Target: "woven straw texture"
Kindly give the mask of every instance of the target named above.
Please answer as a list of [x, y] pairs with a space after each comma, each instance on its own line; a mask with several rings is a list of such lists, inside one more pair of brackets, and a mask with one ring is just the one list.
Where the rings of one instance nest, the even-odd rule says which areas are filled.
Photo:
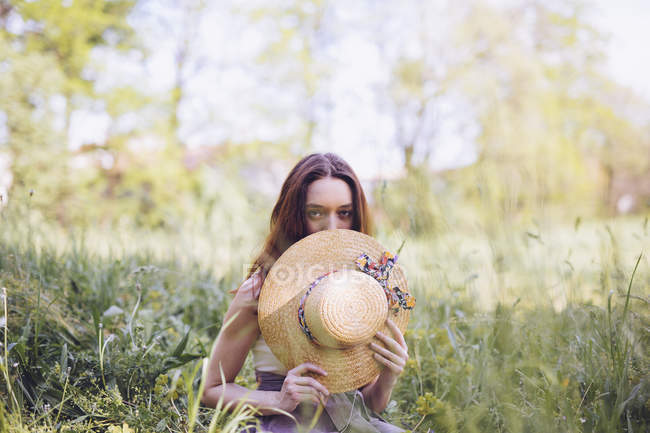
[[[374, 336], [378, 329], [392, 337], [392, 333], [385, 323], [386, 318], [391, 317], [403, 334], [407, 327], [410, 311], [401, 309], [396, 313], [388, 311], [386, 299], [381, 288], [373, 281], [354, 285], [354, 293], [346, 293], [343, 289], [346, 270], [353, 270], [365, 276], [354, 263], [361, 253], [366, 253], [373, 261], [378, 261], [386, 249], [373, 238], [357, 231], [338, 229], [317, 232], [295, 243], [277, 260], [266, 278], [260, 294], [258, 308], [258, 320], [262, 335], [273, 353], [289, 370], [304, 362], [311, 362], [325, 369], [328, 376], [313, 375], [334, 394], [358, 388], [370, 382], [380, 373], [382, 366], [373, 357], [373, 352], [369, 347], [370, 340], [382, 346], [382, 342]], [[306, 302], [305, 316], [308, 324], [322, 344], [316, 344], [309, 340], [299, 327], [298, 310], [301, 298], [312, 282], [324, 274], [334, 270], [338, 271], [322, 280], [313, 290]], [[389, 287], [397, 286], [403, 291], [408, 292], [407, 280], [402, 267], [397, 263], [389, 276]], [[320, 321], [314, 320], [319, 315]]]

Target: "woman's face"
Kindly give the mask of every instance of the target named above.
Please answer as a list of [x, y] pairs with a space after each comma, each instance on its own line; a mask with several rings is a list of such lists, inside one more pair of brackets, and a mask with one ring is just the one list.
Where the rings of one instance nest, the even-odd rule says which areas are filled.
[[308, 234], [312, 234], [319, 231], [330, 229], [351, 229], [353, 220], [353, 203], [351, 191], [347, 183], [338, 178], [326, 177], [312, 182], [307, 189], [305, 214]]

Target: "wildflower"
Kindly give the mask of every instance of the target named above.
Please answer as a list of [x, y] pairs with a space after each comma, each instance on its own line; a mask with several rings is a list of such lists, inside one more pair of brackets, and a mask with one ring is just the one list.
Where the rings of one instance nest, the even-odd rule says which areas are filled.
[[422, 396], [418, 397], [417, 402], [416, 401], [417, 406], [416, 411], [422, 416], [433, 414], [436, 410], [436, 406], [440, 404], [440, 400], [435, 397], [431, 392], [427, 392]]
[[155, 381], [154, 392], [157, 395], [163, 395], [165, 392], [165, 387], [168, 383], [169, 378], [166, 374], [162, 374], [157, 377]]
[[408, 359], [406, 362], [406, 368], [409, 369], [416, 369], [417, 367], [417, 363], [415, 359]]
[[418, 397], [416, 411], [423, 417], [431, 415], [433, 424], [436, 428], [435, 431], [446, 432], [457, 432], [457, 422], [456, 415], [452, 406], [448, 403], [441, 400], [434, 396], [431, 392], [427, 392], [422, 396]]
[[116, 425], [112, 425], [108, 427], [107, 432], [110, 433], [134, 433], [134, 431], [132, 428], [131, 429], [127, 423], [123, 423], [121, 427]]

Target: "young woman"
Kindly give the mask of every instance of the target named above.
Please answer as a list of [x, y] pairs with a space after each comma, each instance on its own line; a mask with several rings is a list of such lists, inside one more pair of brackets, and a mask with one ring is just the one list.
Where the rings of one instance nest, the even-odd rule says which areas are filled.
[[[348, 164], [334, 153], [308, 155], [296, 164], [285, 181], [271, 215], [270, 231], [262, 251], [250, 269], [248, 277], [239, 288], [224, 317], [224, 324], [228, 323], [219, 334], [210, 360], [206, 386], [202, 399], [205, 405], [214, 407], [221, 397], [227, 403], [244, 399], [261, 412], [265, 431], [295, 431], [295, 427], [286, 416], [280, 415], [278, 410], [293, 413], [302, 402], [326, 403], [330, 392], [315, 379], [303, 375], [308, 372], [319, 375], [328, 374], [320, 366], [304, 363], [289, 371], [272, 354], [261, 335], [257, 319], [257, 300], [265, 277], [273, 264], [288, 247], [309, 234], [328, 229], [349, 229], [371, 234], [371, 227], [365, 195], [356, 176]], [[375, 413], [381, 412], [387, 405], [393, 388], [408, 359], [407, 346], [397, 326], [388, 319], [388, 325], [394, 335], [377, 334], [377, 338], [384, 342], [387, 349], [374, 344], [375, 359], [385, 367], [375, 379], [360, 389], [365, 407]], [[262, 382], [255, 391], [233, 383], [251, 349], [256, 373]], [[373, 429], [363, 431], [396, 432], [404, 431], [373, 416]], [[315, 431], [336, 431], [335, 427], [324, 412]], [[282, 422], [266, 422], [275, 418], [283, 418]], [[221, 371], [227, 383], [222, 383]]]

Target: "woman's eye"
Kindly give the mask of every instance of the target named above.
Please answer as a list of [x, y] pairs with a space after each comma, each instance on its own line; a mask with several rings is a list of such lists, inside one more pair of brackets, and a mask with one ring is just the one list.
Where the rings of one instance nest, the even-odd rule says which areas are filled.
[[339, 214], [340, 215], [343, 217], [350, 217], [352, 214], [352, 212], [348, 210], [342, 210], [344, 211], [340, 211]]
[[309, 217], [317, 217], [321, 216], [321, 212], [316, 210], [310, 210], [312, 211], [308, 211], [308, 213], [307, 213]]

